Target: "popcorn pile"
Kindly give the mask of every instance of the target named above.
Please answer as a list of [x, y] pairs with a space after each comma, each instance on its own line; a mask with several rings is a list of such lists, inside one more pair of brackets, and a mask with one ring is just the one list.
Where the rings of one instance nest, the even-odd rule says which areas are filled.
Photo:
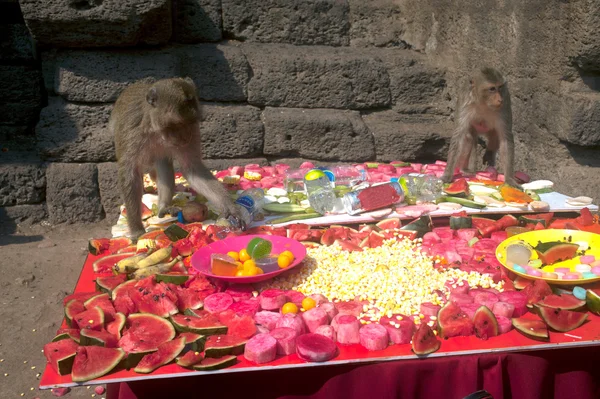
[[[407, 315], [419, 314], [420, 304], [426, 302], [441, 304], [446, 300], [450, 292], [446, 285], [448, 281], [460, 282], [465, 281], [472, 287], [494, 288], [502, 291], [504, 282], [494, 283], [490, 275], [482, 275], [476, 272], [467, 273], [458, 269], [439, 270], [433, 267], [434, 262], [440, 261], [418, 251], [421, 239], [413, 241], [406, 239], [401, 241], [387, 240], [379, 248], [366, 248], [361, 252], [347, 252], [337, 245], [308, 248], [304, 265], [298, 272], [266, 282], [264, 288], [294, 289], [307, 295], [318, 293], [337, 301], [344, 301], [358, 299], [365, 302], [361, 317], [373, 321], [378, 321], [381, 317], [399, 313]], [[439, 297], [441, 292], [446, 298]]]

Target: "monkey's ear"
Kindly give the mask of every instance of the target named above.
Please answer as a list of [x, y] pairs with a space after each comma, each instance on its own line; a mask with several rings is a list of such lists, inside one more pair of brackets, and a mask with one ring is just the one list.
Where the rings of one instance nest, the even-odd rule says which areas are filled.
[[158, 96], [157, 91], [155, 87], [152, 87], [148, 92], [146, 98], [147, 102], [152, 106], [155, 106]]
[[189, 77], [185, 77], [184, 80], [185, 81], [194, 87], [196, 87], [195, 84], [195, 82]]

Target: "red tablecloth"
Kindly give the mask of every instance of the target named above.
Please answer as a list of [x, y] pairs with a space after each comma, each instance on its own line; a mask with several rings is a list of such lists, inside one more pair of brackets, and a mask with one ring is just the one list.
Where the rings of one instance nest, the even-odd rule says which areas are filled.
[[433, 398], [458, 399], [480, 389], [485, 389], [497, 399], [504, 398], [520, 399], [557, 398], [600, 399], [600, 347], [577, 349], [563, 349], [522, 353], [475, 355], [388, 362], [368, 365], [317, 367], [294, 369], [187, 377], [116, 384], [109, 386], [107, 399], [144, 399], [173, 397], [178, 398], [198, 397], [214, 399], [236, 397], [268, 399], [272, 398], [351, 399]]

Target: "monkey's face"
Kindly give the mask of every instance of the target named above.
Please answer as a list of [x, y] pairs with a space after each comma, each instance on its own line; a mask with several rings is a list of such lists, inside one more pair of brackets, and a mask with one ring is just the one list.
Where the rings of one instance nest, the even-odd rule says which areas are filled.
[[160, 81], [151, 87], [147, 95], [147, 101], [150, 105], [150, 112], [153, 125], [157, 131], [161, 131], [166, 133], [170, 136], [164, 138], [177, 141], [179, 134], [187, 134], [190, 126], [195, 125], [199, 122], [201, 116], [200, 109], [200, 104], [196, 92], [196, 88], [190, 78], [183, 79], [177, 78], [175, 79], [168, 79]]
[[504, 102], [504, 85], [500, 83], [490, 83], [482, 85], [480, 95], [481, 102], [485, 104], [492, 110], [499, 110], [502, 106]]

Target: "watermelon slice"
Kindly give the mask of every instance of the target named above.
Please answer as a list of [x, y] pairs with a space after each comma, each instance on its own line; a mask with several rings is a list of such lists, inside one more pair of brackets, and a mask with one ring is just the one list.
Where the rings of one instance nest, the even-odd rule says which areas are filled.
[[143, 353], [157, 350], [158, 346], [175, 338], [175, 331], [172, 324], [167, 320], [152, 314], [144, 314], [138, 313], [127, 316], [127, 329], [119, 341], [119, 346], [128, 353]]
[[462, 178], [453, 182], [443, 189], [445, 193], [450, 195], [464, 197], [468, 196], [470, 193], [468, 182]]
[[74, 293], [67, 296], [63, 299], [63, 305], [67, 305], [67, 303], [75, 299], [81, 302], [82, 303], [86, 301], [90, 298], [94, 296], [98, 295], [98, 292], [76, 292], [78, 293]]
[[582, 308], [586, 305], [586, 301], [578, 299], [573, 295], [564, 293], [560, 295], [552, 294], [545, 296], [544, 298], [537, 302], [538, 305], [546, 307], [558, 309], [573, 310], [578, 310]]
[[473, 322], [455, 303], [450, 301], [438, 312], [438, 325], [440, 332], [440, 337], [447, 338], [457, 336], [468, 336], [473, 334], [474, 327]]
[[98, 331], [89, 329], [82, 329], [81, 331], [80, 346], [98, 346], [110, 348], [116, 348], [118, 340], [117, 337], [107, 332], [106, 330], [102, 329]]
[[123, 253], [121, 254], [116, 254], [105, 256], [97, 260], [93, 264], [93, 271], [100, 274], [105, 273], [112, 273], [113, 269], [117, 262], [123, 259], [131, 257], [133, 255], [130, 253]]
[[248, 339], [238, 337], [229, 335], [214, 335], [208, 337], [205, 344], [204, 351], [205, 357], [211, 357], [216, 358], [228, 355], [241, 355], [244, 351], [245, 345]]
[[528, 304], [533, 304], [537, 303], [542, 300], [549, 295], [552, 295], [552, 290], [546, 281], [542, 280], [534, 280], [534, 282], [526, 286], [521, 292], [527, 296]]
[[73, 320], [76, 315], [85, 311], [85, 307], [82, 301], [75, 299], [73, 299], [67, 303], [64, 310], [65, 316], [66, 321], [68, 325], [75, 328], [77, 327]]
[[71, 373], [73, 363], [78, 347], [78, 343], [70, 339], [66, 339], [46, 344], [43, 349], [45, 357], [53, 370], [60, 375], [65, 375]]
[[114, 320], [115, 314], [117, 313], [111, 301], [108, 293], [103, 293], [89, 299], [83, 304], [88, 310], [97, 307], [102, 309], [104, 316], [105, 322], [109, 322]]
[[75, 315], [72, 321], [74, 327], [81, 329], [90, 329], [99, 330], [104, 327], [104, 313], [100, 307], [95, 307], [82, 312]]
[[120, 274], [115, 276], [109, 276], [99, 277], [95, 280], [96, 284], [96, 290], [110, 294], [111, 294], [114, 289], [121, 284], [126, 281], [126, 274]]
[[114, 317], [114, 320], [109, 323], [107, 323], [106, 327], [106, 331], [111, 334], [117, 338], [117, 340], [121, 338], [121, 332], [123, 329], [125, 325], [126, 321], [126, 316], [122, 313], [116, 313]]
[[150, 373], [158, 368], [171, 362], [181, 353], [185, 345], [185, 338], [179, 337], [159, 345], [157, 351], [144, 356], [135, 368], [134, 371], [138, 373], [143, 373], [145, 374]]
[[414, 335], [412, 339], [412, 351], [418, 356], [422, 356], [427, 355], [436, 351], [440, 348], [441, 342], [436, 336], [431, 328], [426, 323], [422, 323], [417, 330]]
[[550, 265], [557, 262], [571, 259], [575, 257], [579, 249], [579, 245], [573, 243], [569, 243], [558, 241], [552, 242], [540, 243], [534, 248], [536, 251], [540, 260], [541, 260], [543, 265]]
[[110, 243], [110, 239], [106, 238], [101, 238], [99, 239], [95, 239], [89, 240], [88, 245], [88, 249], [89, 253], [96, 256], [108, 250]]
[[237, 362], [237, 356], [225, 356], [220, 358], [206, 358], [197, 363], [193, 365], [193, 370], [204, 371], [209, 371], [221, 369], [229, 367], [235, 365]]
[[186, 353], [182, 356], [177, 358], [176, 363], [180, 366], [186, 368], [192, 368], [196, 364], [200, 363], [204, 358], [204, 353], [199, 351], [195, 351], [191, 350]]
[[491, 337], [499, 335], [499, 328], [497, 320], [495, 316], [489, 308], [485, 306], [480, 306], [477, 310], [474, 315], [473, 320], [475, 335], [482, 340], [486, 340]]
[[125, 352], [119, 348], [106, 348], [94, 346], [81, 346], [77, 348], [77, 353], [74, 360], [71, 375], [73, 382], [83, 382], [98, 378], [107, 374], [114, 369], [125, 356]]
[[401, 227], [401, 223], [399, 218], [390, 218], [379, 221], [375, 226], [382, 230], [391, 229], [397, 229]]
[[178, 314], [171, 316], [170, 320], [177, 330], [181, 332], [191, 332], [204, 335], [213, 334], [223, 334], [227, 332], [227, 326], [221, 324], [217, 316], [203, 310], [199, 311], [195, 311], [194, 316]]
[[191, 350], [192, 351], [196, 351], [203, 352], [206, 338], [202, 335], [188, 332], [184, 333], [180, 333], [178, 336], [184, 338], [185, 342], [185, 346], [182, 353], [186, 353]]
[[473, 228], [477, 228], [480, 234], [484, 237], [489, 236], [491, 232], [499, 230], [495, 220], [487, 218], [472, 216], [472, 224]]
[[541, 306], [536, 305], [539, 313], [542, 318], [547, 325], [554, 330], [560, 332], [567, 332], [575, 329], [582, 325], [588, 319], [588, 314], [568, 310], [558, 309]]
[[511, 319], [513, 327], [518, 331], [524, 335], [532, 339], [536, 340], [547, 341], [549, 337], [547, 325], [541, 320], [521, 317], [519, 318], [515, 318]]
[[80, 330], [78, 329], [62, 328], [58, 330], [57, 331], [56, 335], [53, 339], [52, 342], [54, 342], [65, 339], [70, 339], [78, 343], [80, 342]]
[[545, 228], [549, 227], [554, 216], [554, 213], [539, 213], [537, 214], [533, 214], [521, 215], [519, 219], [525, 224], [531, 224], [535, 225], [540, 222]]

